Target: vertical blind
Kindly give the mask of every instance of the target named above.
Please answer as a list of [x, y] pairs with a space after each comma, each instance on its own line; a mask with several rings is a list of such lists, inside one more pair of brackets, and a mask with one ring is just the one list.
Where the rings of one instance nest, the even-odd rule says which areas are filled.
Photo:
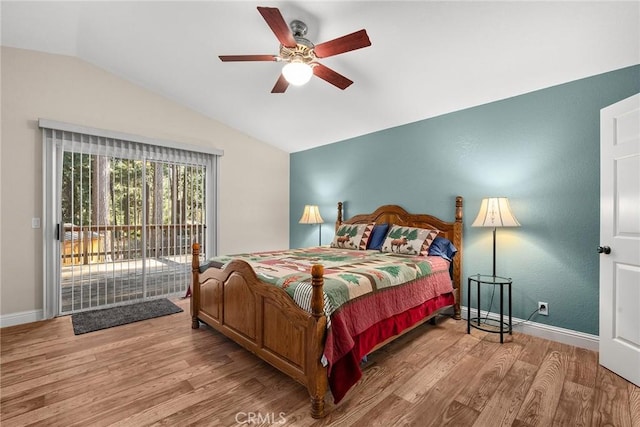
[[212, 247], [207, 240], [213, 234], [206, 229], [216, 223], [214, 215], [217, 157], [222, 154], [217, 150], [199, 151], [182, 148], [177, 144], [80, 127], [40, 120], [44, 145], [57, 153], [48, 157], [55, 160], [56, 190], [52, 223], [56, 226], [54, 245], [58, 244], [58, 314], [64, 314], [185, 292], [190, 282], [191, 243], [199, 241], [203, 248]]

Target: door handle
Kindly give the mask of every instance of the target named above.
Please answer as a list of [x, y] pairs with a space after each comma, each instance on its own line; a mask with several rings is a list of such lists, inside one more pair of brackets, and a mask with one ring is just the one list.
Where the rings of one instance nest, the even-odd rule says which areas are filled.
[[611, 252], [611, 248], [608, 246], [598, 246], [597, 251], [599, 253], [610, 254]]

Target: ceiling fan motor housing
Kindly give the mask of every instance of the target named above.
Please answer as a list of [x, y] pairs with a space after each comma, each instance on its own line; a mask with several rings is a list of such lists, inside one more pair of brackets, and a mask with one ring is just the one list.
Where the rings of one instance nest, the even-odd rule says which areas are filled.
[[307, 33], [308, 29], [307, 25], [303, 22], [299, 20], [294, 20], [290, 22], [290, 27], [295, 40], [296, 40], [297, 46], [291, 48], [281, 45], [279, 54], [282, 61], [289, 62], [301, 62], [310, 65], [317, 59], [313, 49], [315, 48], [314, 44], [304, 37]]
[[292, 31], [292, 34], [296, 37], [302, 37], [306, 36], [308, 29], [307, 25], [303, 22], [299, 20], [292, 20], [289, 25]]

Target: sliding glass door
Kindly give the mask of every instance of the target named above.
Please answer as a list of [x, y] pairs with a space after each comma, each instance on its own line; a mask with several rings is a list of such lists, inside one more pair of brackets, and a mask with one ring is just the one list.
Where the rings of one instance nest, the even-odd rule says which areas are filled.
[[211, 247], [212, 230], [208, 230], [215, 197], [215, 176], [216, 156], [206, 155], [116, 139], [45, 129], [43, 133], [45, 142], [53, 147], [51, 167], [56, 183], [51, 201], [55, 237], [53, 241], [56, 264], [53, 268], [57, 291], [56, 314], [66, 314], [164, 296], [185, 294], [190, 282], [191, 244], [197, 240], [204, 248]]

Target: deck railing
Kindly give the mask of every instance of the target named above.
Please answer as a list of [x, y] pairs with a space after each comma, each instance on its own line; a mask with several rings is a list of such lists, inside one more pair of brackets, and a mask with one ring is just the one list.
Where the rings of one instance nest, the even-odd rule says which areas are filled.
[[[145, 226], [139, 225], [99, 225], [85, 226], [65, 225], [60, 235], [61, 245], [61, 255], [63, 265], [71, 265], [108, 262], [146, 258], [156, 258], [191, 254], [191, 244], [196, 241], [204, 243], [206, 225], [166, 224], [150, 224]], [[143, 243], [143, 231], [146, 241]]]

